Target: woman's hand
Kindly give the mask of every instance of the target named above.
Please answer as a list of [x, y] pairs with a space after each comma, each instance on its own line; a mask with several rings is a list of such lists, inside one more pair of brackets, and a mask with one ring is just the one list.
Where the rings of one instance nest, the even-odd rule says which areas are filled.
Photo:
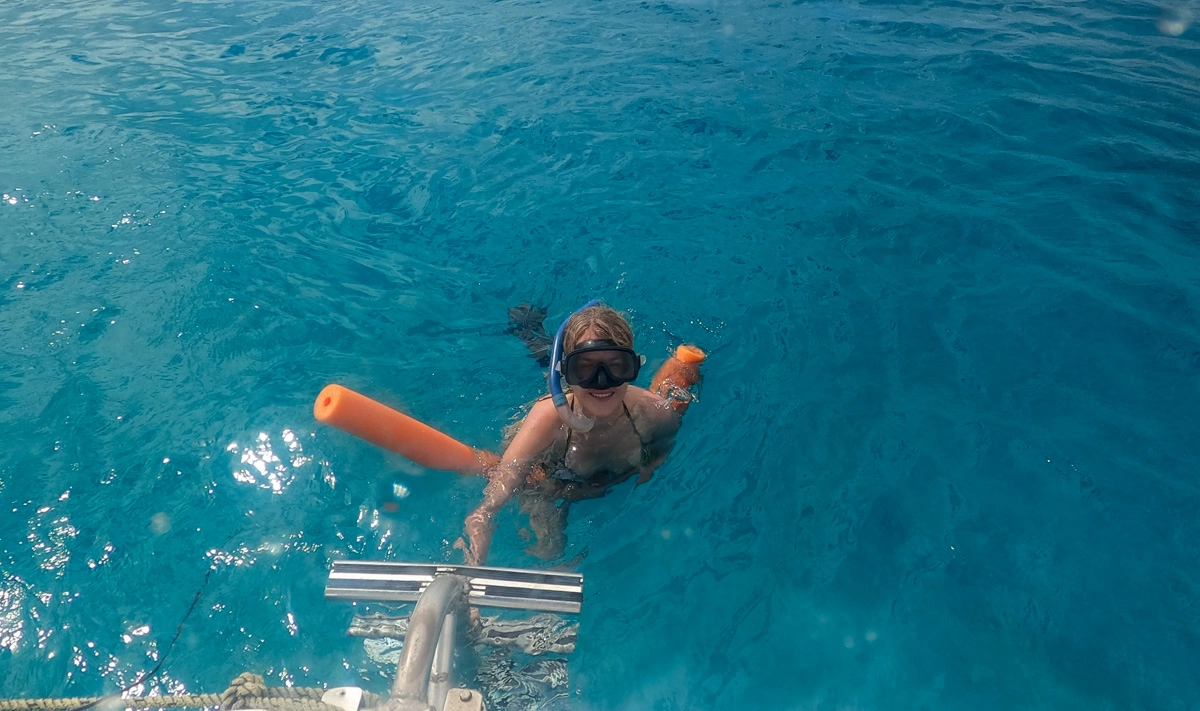
[[564, 487], [562, 496], [565, 500], [573, 502], [582, 500], [600, 498], [606, 495], [614, 484], [592, 485], [574, 483], [570, 483]]
[[664, 455], [642, 466], [636, 484], [639, 486], [648, 483], [652, 477], [655, 471], [664, 461], [666, 457]]
[[456, 549], [464, 551], [464, 564], [470, 566], [474, 566], [478, 565], [477, 558], [462, 536], [455, 541], [453, 548]]
[[466, 517], [464, 524], [469, 544], [464, 543], [463, 547], [465, 564], [473, 566], [481, 565], [486, 559], [493, 531], [491, 524], [492, 514], [482, 506]]

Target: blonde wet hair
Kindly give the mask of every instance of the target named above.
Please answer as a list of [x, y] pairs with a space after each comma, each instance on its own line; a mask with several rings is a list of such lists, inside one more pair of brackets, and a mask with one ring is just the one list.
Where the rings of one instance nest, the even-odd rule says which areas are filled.
[[634, 338], [629, 324], [623, 314], [602, 303], [583, 310], [573, 315], [569, 320], [564, 331], [563, 340], [563, 353], [570, 352], [578, 345], [583, 334], [590, 329], [598, 338], [611, 340], [620, 347], [633, 348]]

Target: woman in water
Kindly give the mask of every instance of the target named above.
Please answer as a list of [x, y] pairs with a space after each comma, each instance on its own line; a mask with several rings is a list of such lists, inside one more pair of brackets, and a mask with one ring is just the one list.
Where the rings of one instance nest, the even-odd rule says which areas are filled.
[[[522, 512], [528, 515], [538, 542], [526, 551], [545, 559], [559, 558], [564, 550], [566, 517], [570, 502], [602, 496], [611, 488], [635, 476], [639, 484], [647, 482], [672, 449], [681, 417], [665, 398], [630, 384], [637, 376], [643, 360], [633, 349], [633, 333], [623, 316], [611, 308], [593, 302], [573, 314], [560, 329], [551, 354], [551, 395], [537, 400], [506, 447], [499, 463], [488, 471], [483, 503], [464, 520], [468, 543], [459, 540], [468, 565], [484, 565], [494, 529], [493, 516], [516, 495]], [[571, 386], [569, 395], [564, 395], [557, 383], [559, 376]]]

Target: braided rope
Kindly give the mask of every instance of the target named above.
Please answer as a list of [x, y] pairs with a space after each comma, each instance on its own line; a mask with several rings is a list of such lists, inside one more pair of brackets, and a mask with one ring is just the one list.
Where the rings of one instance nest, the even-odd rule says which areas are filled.
[[[121, 703], [121, 708], [132, 709], [159, 708], [199, 708], [220, 706], [222, 695], [212, 694], [198, 694], [194, 695], [163, 697], [140, 697], [121, 699], [112, 697], [111, 701]], [[94, 707], [111, 699], [104, 697], [77, 697], [70, 698], [12, 699], [0, 701], [0, 711], [65, 711], [89, 706]]]
[[[320, 700], [327, 690], [320, 688], [282, 687], [266, 687], [262, 676], [247, 672], [234, 679], [227, 690], [220, 694], [202, 694], [121, 698], [113, 697], [95, 697], [24, 699], [0, 700], [0, 711], [71, 711], [75, 709], [100, 707], [107, 711], [114, 709], [188, 708], [217, 708], [221, 711], [234, 711], [238, 709], [266, 709], [270, 711], [342, 711], [337, 707], [327, 704]], [[379, 696], [364, 691], [363, 702], [366, 707], [382, 706], [382, 700]]]

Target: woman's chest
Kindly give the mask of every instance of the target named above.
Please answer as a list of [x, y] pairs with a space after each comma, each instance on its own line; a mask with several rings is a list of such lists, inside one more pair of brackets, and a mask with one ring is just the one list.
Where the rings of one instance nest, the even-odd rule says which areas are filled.
[[627, 472], [639, 466], [642, 462], [642, 443], [632, 432], [624, 436], [597, 436], [590, 433], [573, 433], [563, 441], [563, 460], [565, 465], [581, 477], [585, 477], [604, 472], [619, 474]]

